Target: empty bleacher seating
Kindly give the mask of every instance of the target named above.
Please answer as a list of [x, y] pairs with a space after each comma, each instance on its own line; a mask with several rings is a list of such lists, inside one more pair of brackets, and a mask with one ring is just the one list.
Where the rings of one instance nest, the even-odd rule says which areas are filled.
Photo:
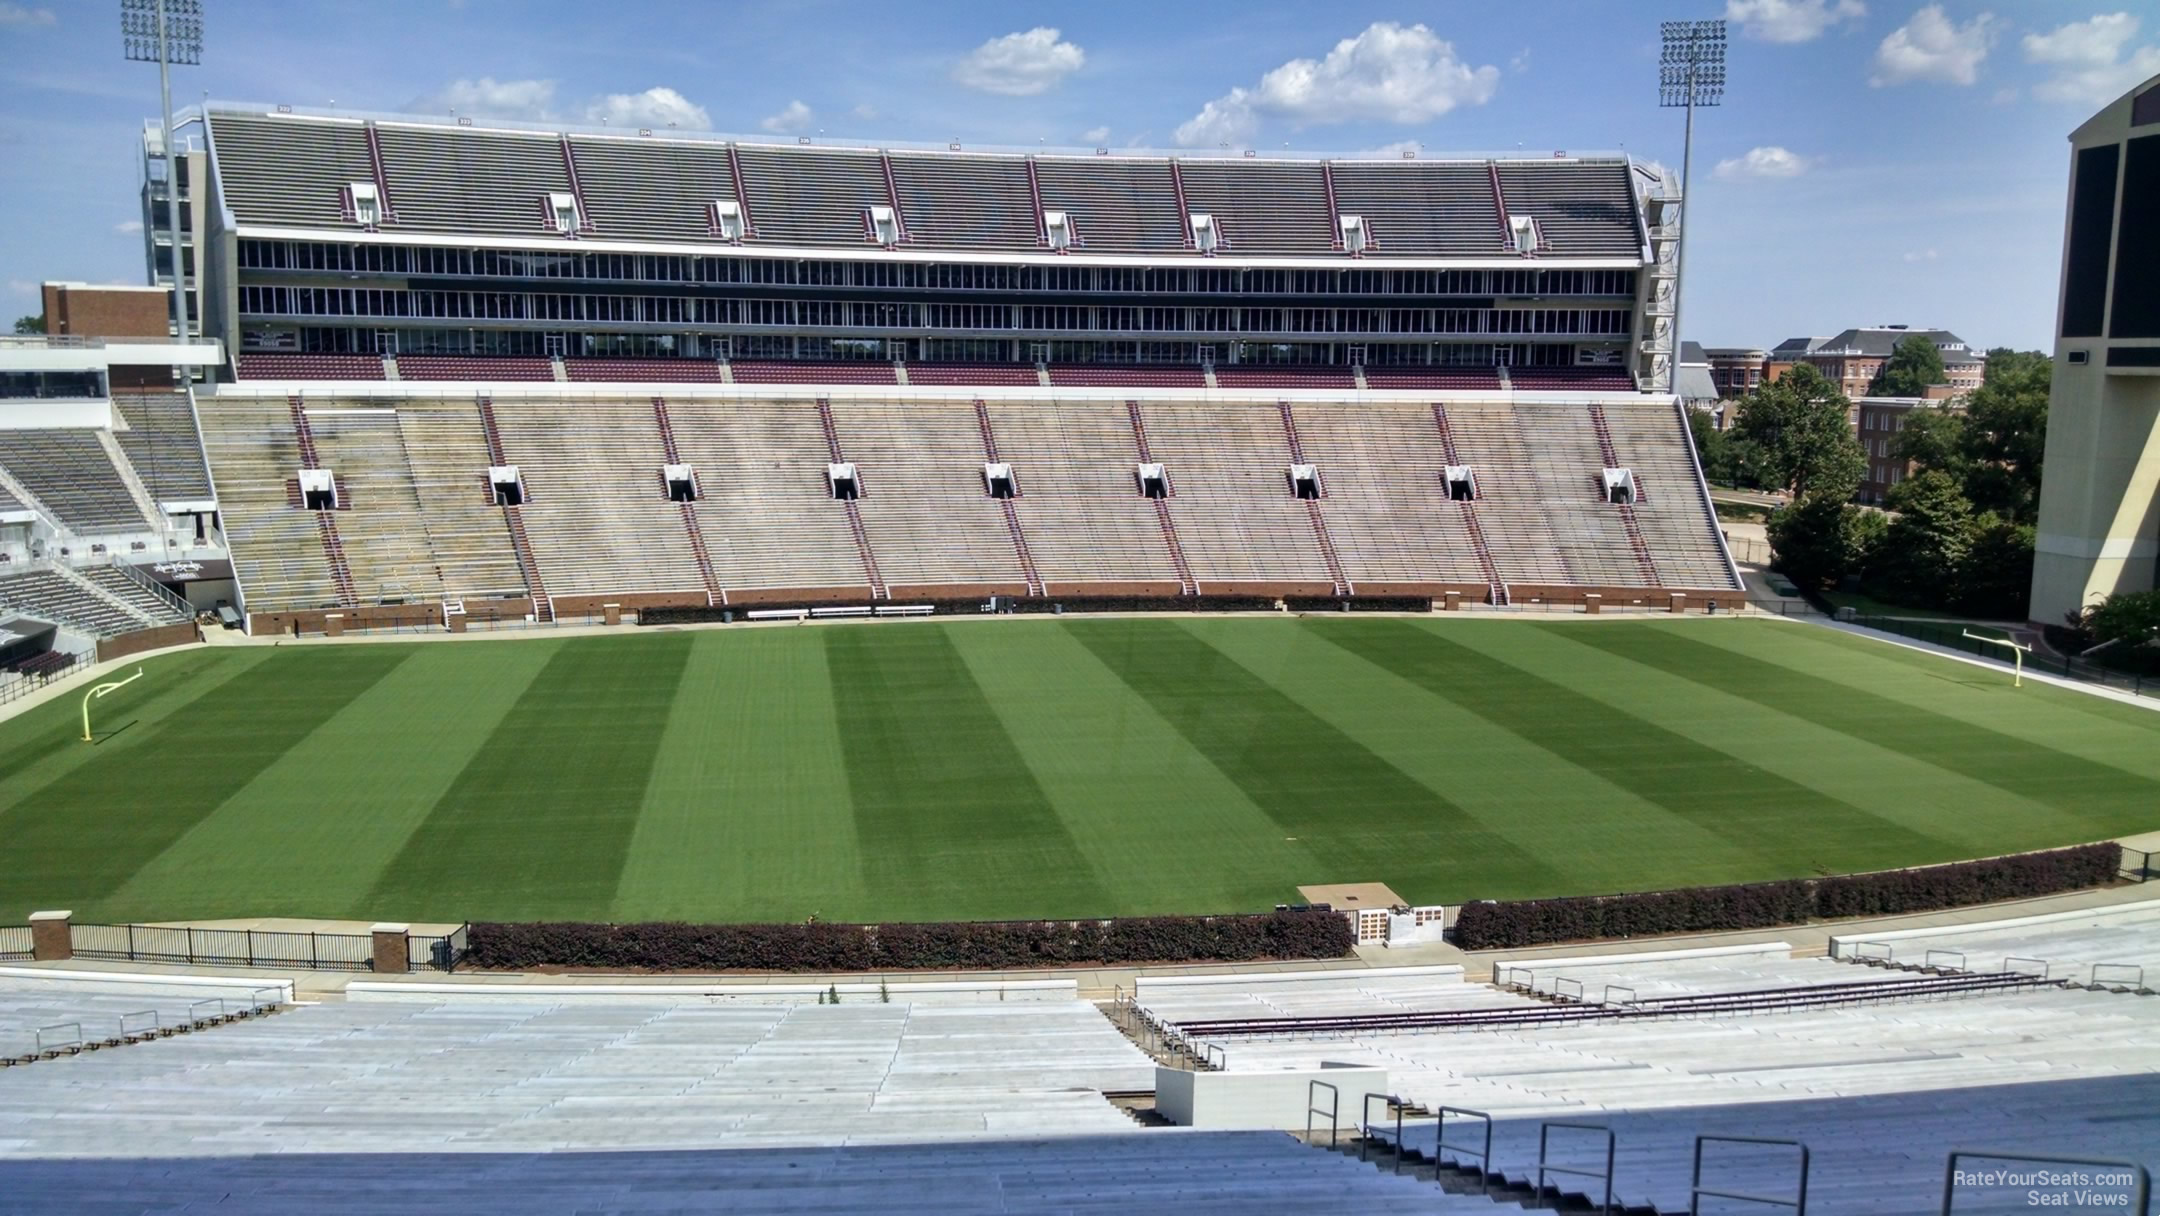
[[1637, 388], [1633, 379], [1623, 368], [1587, 367], [1518, 367], [1509, 369], [1510, 382], [1515, 389], [1523, 391], [1572, 391], [1633, 392]]
[[1733, 584], [1733, 569], [1719, 538], [1714, 512], [1703, 496], [1701, 480], [1685, 430], [1673, 424], [1677, 406], [1647, 401], [1602, 406], [1618, 459], [1634, 473], [1637, 497], [1632, 511], [1667, 586], [1697, 588], [1730, 588]]
[[152, 497], [159, 502], [202, 502], [212, 498], [193, 411], [184, 395], [169, 393], [115, 394], [114, 407], [128, 427], [114, 434], [121, 448]]
[[135, 577], [110, 566], [91, 566], [71, 570], [78, 576], [152, 625], [178, 623], [191, 619], [192, 614], [168, 597], [151, 590]]
[[661, 474], [666, 454], [649, 401], [523, 401], [495, 403], [494, 410], [506, 460], [519, 468], [527, 499], [520, 512], [551, 596], [632, 592], [706, 592], [678, 507], [667, 499]]
[[1588, 161], [1556, 160], [1545, 163], [1522, 161], [1499, 162], [1497, 171], [1510, 215], [1530, 215], [1538, 221], [1541, 253], [1579, 257], [1639, 257], [1644, 239], [1632, 201], [1627, 164], [1617, 159]]
[[1369, 230], [1366, 257], [1495, 256], [1505, 248], [1505, 225], [1498, 213], [1486, 163], [1425, 161], [1393, 162], [1341, 160], [1330, 163], [1338, 214], [1362, 216]]
[[1355, 387], [1355, 372], [1348, 366], [1268, 364], [1232, 365], [1216, 364], [1214, 372], [1219, 387], [1231, 388], [1351, 389]]
[[1236, 161], [1186, 158], [1178, 162], [1188, 212], [1209, 213], [1220, 228], [1221, 251], [1245, 255], [1323, 256], [1331, 252], [1336, 243], [1335, 218], [1330, 212], [1320, 163], [1242, 158]]
[[902, 212], [911, 242], [926, 248], [1035, 250], [1042, 244], [1024, 162], [1010, 157], [893, 153], [890, 162]]
[[830, 455], [815, 404], [807, 401], [727, 403], [671, 400], [667, 405], [680, 459], [695, 470], [701, 495], [694, 508], [715, 576], [725, 589], [754, 591], [851, 588], [867, 599], [868, 579], [842, 505], [832, 499], [825, 471]]
[[986, 405], [1001, 460], [1012, 464], [1019, 494], [1012, 502], [1027, 538], [1037, 572], [1053, 595], [1093, 583], [1175, 585], [1179, 580], [1153, 504], [1139, 495], [1135, 479], [1137, 447], [1123, 403], [1025, 401], [994, 401]]
[[1174, 387], [1205, 388], [1204, 371], [1196, 364], [1123, 364], [1093, 363], [1089, 364], [1050, 364], [1048, 369], [1052, 385], [1078, 387]]
[[164, 623], [88, 586], [80, 575], [56, 567], [12, 572], [0, 571], [0, 610], [44, 620], [96, 636], [111, 636]]
[[1517, 405], [1510, 409], [1523, 438], [1527, 464], [1553, 540], [1568, 571], [1567, 582], [1581, 585], [1658, 586], [1654, 572], [1645, 570], [1632, 547], [1620, 507], [1605, 500], [1600, 474], [1605, 465], [1591, 415], [1582, 407]]
[[736, 383], [795, 384], [868, 384], [887, 385], [898, 384], [892, 364], [878, 361], [790, 361], [736, 360], [730, 365]]
[[968, 387], [973, 386], [1036, 386], [1040, 384], [1040, 374], [1034, 364], [932, 363], [908, 363], [905, 370], [911, 385]]
[[0, 465], [67, 527], [82, 533], [141, 531], [151, 527], [97, 430], [71, 429], [0, 429]]
[[340, 226], [346, 221], [342, 191], [351, 183], [373, 181], [364, 125], [352, 120], [301, 119], [273, 114], [220, 111], [215, 120], [215, 141], [224, 203], [252, 223], [304, 227]]
[[335, 475], [342, 509], [336, 513], [339, 537], [355, 591], [362, 604], [440, 602], [445, 592], [395, 410], [315, 408], [308, 410], [308, 422], [320, 462]]
[[716, 361], [692, 359], [571, 358], [563, 361], [567, 377], [570, 382], [720, 383], [724, 378], [722, 366]]
[[891, 205], [879, 153], [867, 151], [743, 144], [737, 148], [754, 242], [764, 244], [862, 247], [873, 244], [866, 213], [873, 207]]
[[1430, 408], [1422, 405], [1374, 405], [1348, 409], [1337, 404], [1301, 404], [1293, 407], [1305, 459], [1318, 467], [1326, 494], [1319, 503], [1345, 574], [1353, 585], [1444, 582], [1481, 586], [1487, 582], [1461, 508], [1449, 500], [1443, 474], [1447, 461]]
[[200, 398], [198, 405], [205, 443], [217, 481], [221, 516], [236, 573], [250, 611], [336, 606], [340, 598], [314, 515], [296, 505], [296, 476], [303, 462], [288, 403], [280, 398], [260, 399], [232, 396]]
[[1074, 248], [1096, 252], [1178, 252], [1187, 249], [1186, 217], [1180, 214], [1167, 160], [1109, 158], [1077, 159], [1049, 156], [1035, 160], [1044, 210], [1064, 212], [1073, 226]]
[[[412, 492], [419, 505], [419, 526], [424, 529], [445, 593], [460, 597], [516, 597], [528, 592], [501, 510], [494, 505], [486, 471], [491, 461], [478, 408], [470, 402], [400, 402], [396, 405], [403, 450], [413, 478]], [[364, 498], [356, 509], [368, 506]]]
[[570, 138], [578, 169], [581, 194], [592, 224], [603, 234], [635, 234], [640, 239], [709, 243], [715, 239], [711, 205], [720, 200], [737, 201], [726, 147], [720, 144], [686, 140], [659, 141], [646, 137], [577, 135]]
[[830, 407], [846, 460], [857, 464], [862, 481], [858, 510], [884, 582], [894, 585], [960, 584], [1022, 586], [1026, 581], [1000, 505], [988, 495], [983, 479], [984, 443], [973, 406], [964, 403], [922, 402], [902, 405], [841, 400]]
[[236, 357], [236, 379], [243, 380], [379, 380], [386, 378], [380, 355], [366, 354], [264, 352], [241, 352]]
[[[1564, 585], [1571, 581], [1571, 571], [1558, 550], [1558, 543], [1547, 519], [1542, 487], [1531, 470], [1531, 454], [1510, 406], [1483, 402], [1450, 402], [1446, 411], [1459, 460], [1474, 470], [1480, 499], [1472, 504], [1501, 582]], [[1596, 470], [1583, 469], [1583, 484], [1587, 487]]]
[[555, 135], [382, 122], [376, 126], [390, 198], [397, 212], [399, 231], [481, 233], [537, 240], [559, 237], [547, 212], [548, 195], [572, 190], [559, 139]]
[[400, 379], [421, 381], [552, 381], [554, 377], [552, 361], [545, 358], [510, 356], [493, 357], [477, 356], [403, 355], [398, 360]]
[[1368, 365], [1363, 371], [1367, 386], [1372, 389], [1401, 390], [1429, 389], [1459, 391], [1498, 391], [1501, 387], [1498, 371], [1488, 367], [1415, 366], [1411, 365], [1377, 366]]
[[1288, 473], [1291, 457], [1278, 408], [1272, 405], [1187, 405], [1141, 403], [1153, 460], [1163, 464], [1172, 488], [1169, 507], [1188, 566], [1203, 589], [1225, 583], [1293, 583], [1326, 588], [1332, 581], [1304, 504], [1291, 495]]

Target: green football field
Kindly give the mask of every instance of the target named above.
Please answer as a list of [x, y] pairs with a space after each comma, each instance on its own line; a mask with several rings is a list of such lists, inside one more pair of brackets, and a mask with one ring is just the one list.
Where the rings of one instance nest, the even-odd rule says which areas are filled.
[[2006, 675], [1804, 625], [1756, 620], [1160, 617], [906, 622], [442, 641], [203, 648], [150, 661], [145, 678], [97, 704], [97, 743], [82, 743], [75, 694], [0, 725], [0, 922], [39, 908], [70, 908], [83, 920], [291, 916], [402, 920], [528, 919], [897, 920], [1249, 910], [1295, 900], [1299, 884], [1382, 881], [1417, 903], [1652, 888], [1888, 867], [2079, 842], [2160, 827], [2160, 714], [2039, 685], [2013, 692]]

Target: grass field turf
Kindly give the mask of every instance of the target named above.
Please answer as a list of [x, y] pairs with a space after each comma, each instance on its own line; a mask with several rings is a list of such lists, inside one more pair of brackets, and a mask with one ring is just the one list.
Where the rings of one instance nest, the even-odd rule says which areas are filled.
[[1298, 883], [1381, 881], [1419, 903], [1639, 889], [1889, 867], [2071, 843], [2160, 827], [2160, 714], [2040, 685], [2013, 692], [2005, 675], [1813, 627], [1747, 620], [1162, 617], [893, 623], [435, 642], [207, 648], [149, 661], [147, 678], [98, 704], [99, 744], [80, 743], [75, 695], [0, 724], [0, 920], [59, 906], [86, 920], [288, 915], [369, 919], [945, 919], [1250, 910], [1293, 899]]

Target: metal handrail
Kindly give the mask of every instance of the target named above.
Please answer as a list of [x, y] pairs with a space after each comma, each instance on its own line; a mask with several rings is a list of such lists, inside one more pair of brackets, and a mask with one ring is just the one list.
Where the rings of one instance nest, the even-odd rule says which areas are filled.
[[[1561, 976], [1554, 979], [1553, 995], [1557, 998], [1572, 1000], [1580, 1002], [1584, 996], [1585, 988], [1583, 981], [1572, 977]], [[1562, 985], [1572, 984], [1576, 987], [1572, 996], [1562, 990]]]
[[[1888, 943], [1882, 942], [1865, 941], [1851, 943], [1851, 953], [1848, 957], [1856, 961], [1879, 961], [1887, 963], [1894, 961], [1894, 947]], [[1879, 958], [1870, 956], [1864, 952], [1870, 947], [1874, 947], [1882, 951]]]
[[1922, 965], [1929, 968], [1934, 968], [1938, 966], [1935, 960], [1937, 955], [1955, 958], [1956, 962], [1951, 966], [1951, 970], [1966, 971], [1966, 955], [1961, 951], [1937, 948], [1927, 950]]
[[[265, 1010], [275, 1010], [284, 1004], [284, 989], [272, 986], [270, 987], [258, 987], [251, 990], [250, 997], [252, 1004], [251, 1013], [259, 1013]], [[261, 998], [264, 993], [270, 994], [270, 998], [266, 1001]]]
[[[1477, 1156], [1479, 1160], [1481, 1191], [1489, 1196], [1491, 1183], [1491, 1146], [1493, 1130], [1492, 1116], [1486, 1112], [1443, 1105], [1436, 1110], [1436, 1141], [1435, 1160], [1436, 1166], [1442, 1163], [1442, 1153], [1449, 1151]], [[1483, 1121], [1484, 1135], [1482, 1148], [1473, 1150], [1466, 1146], [1449, 1144], [1445, 1139], [1445, 1121], [1450, 1114]], [[1437, 1168], [1434, 1181], [1438, 1181]]]
[[[1796, 1216], [1805, 1216], [1810, 1157], [1806, 1144], [1796, 1140], [1722, 1135], [1698, 1135], [1695, 1139], [1688, 1216], [1699, 1216], [1699, 1199], [1703, 1196], [1792, 1208]], [[1704, 1147], [1706, 1143], [1746, 1144], [1761, 1146], [1791, 1147], [1799, 1150], [1799, 1177], [1795, 1197], [1789, 1199], [1746, 1192], [1716, 1190], [1702, 1186]]]
[[225, 1003], [223, 998], [212, 997], [192, 1002], [189, 1006], [189, 1020], [192, 1025], [215, 1024], [212, 1020], [201, 1017], [197, 1011], [206, 1006], [215, 1006], [218, 1012], [214, 1021], [223, 1021], [225, 1016]]
[[2150, 1173], [2141, 1163], [2127, 1160], [2053, 1155], [2039, 1155], [1992, 1150], [1956, 1149], [1947, 1154], [1940, 1216], [1951, 1216], [1956, 1185], [1959, 1177], [1958, 1162], [1964, 1158], [1979, 1158], [1992, 1161], [2036, 1164], [2101, 1166], [2130, 1171], [2134, 1181], [2132, 1201], [2124, 1216], [2150, 1216]]
[[1626, 1000], [1618, 1003], [1627, 1004], [1634, 1004], [1637, 999], [1637, 990], [1632, 986], [1621, 984], [1605, 984], [1601, 1004], [1614, 1004], [1613, 993], [1617, 990], [1628, 993]]
[[2050, 978], [2051, 964], [2046, 960], [2021, 956], [2006, 956], [2002, 963], [2001, 973], [2027, 975], [2036, 973], [2022, 969], [2013, 969], [2011, 963], [2024, 963], [2037, 964], [2040, 969], [2036, 974], [2042, 978]]
[[1376, 1098], [1382, 1100], [1395, 1110], [1395, 1133], [1393, 1148], [1395, 1160], [1393, 1173], [1401, 1173], [1401, 1161], [1404, 1150], [1403, 1131], [1403, 1103], [1396, 1095], [1368, 1091], [1363, 1097], [1360, 1116], [1359, 1161], [1366, 1161], [1373, 1125], [1370, 1119], [1370, 1104]]
[[[1616, 1139], [1611, 1129], [1607, 1126], [1567, 1122], [1545, 1122], [1540, 1124], [1539, 1153], [1536, 1176], [1537, 1192], [1542, 1193], [1545, 1188], [1548, 1174], [1559, 1174], [1602, 1179], [1604, 1186], [1603, 1198], [1597, 1210], [1608, 1216], [1612, 1213], [1612, 1178]], [[1582, 1168], [1548, 1164], [1549, 1135], [1554, 1129], [1588, 1131], [1602, 1134], [1606, 1138], [1605, 1167], [1602, 1173]]]
[[[117, 1019], [120, 1039], [127, 1040], [133, 1037], [128, 1029], [128, 1019], [133, 1018], [148, 1017], [150, 1024], [150, 1033], [148, 1037], [156, 1037], [161, 1028], [158, 1012], [154, 1009], [143, 1010], [121, 1013]], [[139, 1030], [136, 1035], [140, 1035]]]
[[1227, 1071], [1227, 1051], [1222, 1045], [1214, 1043], [1202, 1043], [1204, 1061], [1213, 1071]]
[[34, 1039], [36, 1053], [41, 1055], [47, 1052], [45, 1037], [48, 1031], [58, 1031], [64, 1029], [72, 1029], [74, 1038], [67, 1042], [56, 1042], [50, 1050], [55, 1051], [71, 1046], [79, 1051], [84, 1047], [80, 1022], [65, 1022], [41, 1027], [36, 1030]]
[[1329, 1130], [1331, 1134], [1330, 1148], [1339, 1146], [1339, 1092], [1336, 1086], [1330, 1083], [1314, 1079], [1308, 1083], [1308, 1104], [1305, 1142], [1311, 1144], [1313, 1140], [1313, 1115], [1320, 1112], [1316, 1102], [1316, 1088], [1325, 1088], [1330, 1092], [1331, 1098]]
[[2140, 989], [2144, 987], [2142, 965], [2123, 963], [2092, 963], [2089, 975], [2089, 986], [2096, 987], [2103, 986], [2103, 982], [2099, 977], [2099, 972], [2104, 968], [2123, 970], [2132, 973], [2128, 986]]

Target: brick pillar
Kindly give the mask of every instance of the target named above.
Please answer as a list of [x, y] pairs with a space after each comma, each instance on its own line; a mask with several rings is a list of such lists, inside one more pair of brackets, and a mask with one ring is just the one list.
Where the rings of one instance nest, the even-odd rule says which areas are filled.
[[1685, 613], [1687, 597], [1683, 594], [1674, 593], [1669, 596], [1669, 610], [1672, 614], [1680, 615]]
[[1462, 594], [1458, 591], [1445, 591], [1443, 601], [1443, 611], [1460, 611]]
[[342, 636], [344, 625], [343, 613], [326, 613], [324, 619], [324, 636], [333, 638]]
[[372, 968], [376, 973], [403, 974], [409, 970], [408, 940], [409, 924], [379, 923], [371, 926], [372, 944]]
[[617, 626], [621, 624], [621, 609], [619, 604], [613, 603], [603, 604], [603, 624], [607, 626]]
[[40, 962], [65, 961], [72, 959], [71, 910], [35, 911], [29, 917], [33, 943], [33, 959]]
[[1586, 614], [1599, 614], [1601, 606], [1601, 596], [1596, 593], [1586, 593], [1584, 597], [1584, 610]]
[[451, 633], [463, 633], [467, 631], [467, 617], [463, 612], [449, 615], [446, 624], [447, 631]]

